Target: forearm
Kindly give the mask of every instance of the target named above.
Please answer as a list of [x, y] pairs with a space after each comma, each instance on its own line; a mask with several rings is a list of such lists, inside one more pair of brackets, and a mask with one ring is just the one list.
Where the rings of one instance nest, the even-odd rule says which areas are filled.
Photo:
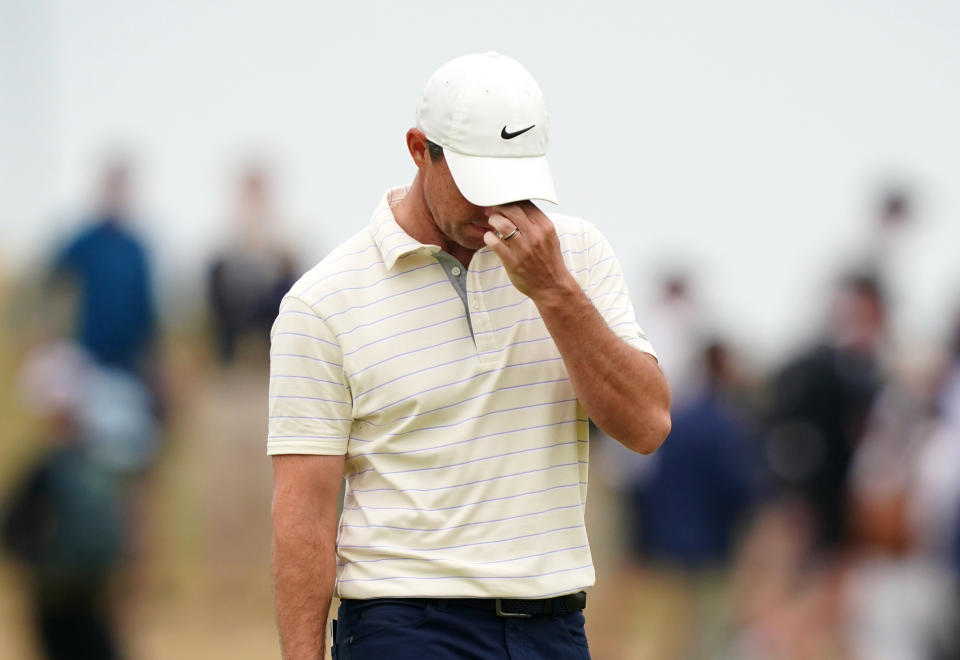
[[577, 283], [572, 278], [566, 284], [538, 297], [535, 301], [546, 326], [558, 348], [577, 397], [592, 420], [609, 435], [635, 451], [649, 454], [662, 443], [670, 428], [669, 406], [670, 396], [665, 379], [653, 357], [630, 346], [614, 333]]
[[317, 525], [306, 525], [291, 515], [288, 523], [284, 516], [274, 516], [273, 558], [274, 596], [283, 660], [318, 660], [324, 657], [326, 642], [326, 625], [334, 586], [336, 569], [334, 539]]

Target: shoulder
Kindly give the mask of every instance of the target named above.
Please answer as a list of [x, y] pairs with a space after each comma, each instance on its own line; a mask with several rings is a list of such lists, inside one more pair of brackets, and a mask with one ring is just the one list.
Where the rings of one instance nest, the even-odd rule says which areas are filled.
[[573, 243], [592, 243], [599, 239], [603, 239], [603, 236], [596, 226], [590, 222], [578, 217], [559, 213], [548, 213], [547, 216], [554, 224], [562, 244]]
[[562, 252], [570, 265], [580, 267], [604, 256], [611, 250], [607, 240], [595, 225], [578, 217], [562, 214], [552, 213], [547, 215], [555, 225]]
[[297, 298], [311, 307], [326, 296], [343, 288], [346, 282], [360, 273], [382, 267], [383, 261], [379, 248], [370, 234], [369, 229], [365, 227], [354, 235], [336, 247], [319, 262], [300, 277], [288, 291], [287, 296]]

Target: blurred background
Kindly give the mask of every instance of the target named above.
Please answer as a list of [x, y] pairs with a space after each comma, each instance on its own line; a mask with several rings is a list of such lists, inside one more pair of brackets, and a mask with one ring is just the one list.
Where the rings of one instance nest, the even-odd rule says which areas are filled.
[[2, 658], [279, 658], [270, 595], [270, 467], [265, 452], [268, 331], [280, 297], [298, 276], [366, 223], [383, 190], [414, 177], [403, 141], [422, 85], [439, 64], [463, 53], [495, 49], [521, 60], [540, 82], [551, 110], [551, 162], [563, 212], [590, 219], [613, 241], [630, 283], [641, 323], [656, 346], [674, 392], [673, 433], [653, 457], [634, 456], [595, 432], [587, 520], [598, 576], [586, 615], [594, 658], [796, 658], [935, 659], [960, 657], [960, 128], [959, 4], [948, 2], [612, 2], [358, 3], [0, 0], [0, 653]]

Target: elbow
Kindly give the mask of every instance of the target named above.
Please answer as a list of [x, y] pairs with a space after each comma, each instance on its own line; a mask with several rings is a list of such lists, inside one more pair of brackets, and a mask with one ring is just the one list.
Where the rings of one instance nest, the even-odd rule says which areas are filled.
[[653, 453], [661, 446], [669, 434], [672, 424], [669, 408], [665, 409], [650, 414], [638, 422], [623, 444], [635, 452], [646, 455]]

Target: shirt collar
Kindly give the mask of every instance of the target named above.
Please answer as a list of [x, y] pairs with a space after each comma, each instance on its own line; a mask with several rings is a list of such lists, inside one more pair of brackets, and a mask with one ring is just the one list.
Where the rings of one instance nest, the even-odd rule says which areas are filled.
[[406, 233], [396, 221], [391, 206], [404, 198], [409, 189], [406, 185], [389, 190], [385, 193], [372, 216], [369, 227], [370, 233], [380, 252], [387, 269], [391, 270], [400, 258], [415, 252], [420, 252], [431, 255], [441, 250], [440, 246], [421, 243]]

